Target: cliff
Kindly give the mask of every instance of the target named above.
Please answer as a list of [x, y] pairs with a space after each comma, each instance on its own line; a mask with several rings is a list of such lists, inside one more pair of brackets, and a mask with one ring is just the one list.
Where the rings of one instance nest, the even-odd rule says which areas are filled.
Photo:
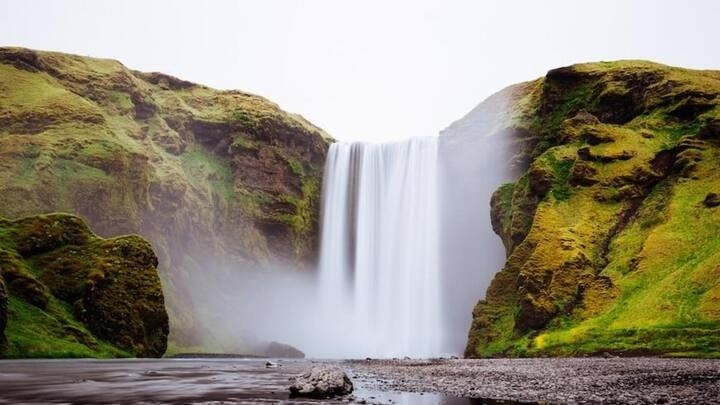
[[[511, 137], [515, 147], [510, 165], [522, 170], [516, 181], [501, 186], [491, 198], [492, 227], [502, 240], [508, 257], [502, 270], [495, 275], [484, 298], [475, 306], [466, 352], [469, 357], [496, 356], [578, 355], [603, 353], [687, 356], [720, 356], [720, 172], [720, 72], [682, 69], [643, 61], [617, 61], [574, 65], [550, 71], [544, 78], [511, 87], [486, 101], [452, 128], [475, 131], [475, 135]], [[472, 120], [484, 116], [483, 125], [474, 130]]]
[[239, 91], [216, 90], [159, 73], [146, 73], [130, 70], [117, 61], [17, 48], [0, 48], [0, 216], [12, 218], [57, 211], [78, 214], [101, 236], [135, 233], [147, 238], [157, 252], [172, 325], [172, 341], [179, 346], [204, 346], [213, 328], [205, 322], [217, 316], [202, 307], [205, 297], [234, 293], [213, 289], [232, 271], [281, 267], [303, 268], [313, 263], [317, 250], [317, 219], [324, 158], [330, 137], [298, 115], [286, 113], [266, 99]]
[[74, 216], [63, 214], [52, 214], [24, 218], [13, 221], [0, 219], [0, 357], [160, 357], [166, 351], [169, 328], [159, 276], [156, 269], [158, 262], [148, 242], [136, 235], [104, 239], [93, 234], [82, 220]]

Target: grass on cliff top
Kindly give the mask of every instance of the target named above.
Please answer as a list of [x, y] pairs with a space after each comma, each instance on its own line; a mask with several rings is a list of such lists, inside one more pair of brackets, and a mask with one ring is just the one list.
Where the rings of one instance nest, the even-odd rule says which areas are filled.
[[46, 125], [50, 123], [73, 122], [84, 122], [95, 123], [102, 122], [104, 118], [100, 110], [96, 105], [56, 84], [53, 79], [44, 73], [34, 73], [18, 69], [12, 66], [0, 64], [0, 115], [0, 119], [6, 121], [5, 126], [9, 128]]
[[644, 60], [617, 60], [615, 61], [608, 61], [581, 63], [572, 65], [576, 71], [586, 73], [603, 73], [609, 71], [632, 71], [636, 72], [657, 71], [661, 71], [670, 75], [669, 79], [673, 80], [686, 85], [700, 85], [705, 88], [716, 88], [720, 87], [720, 71], [714, 70], [700, 70], [677, 67], [666, 65], [660, 63]]

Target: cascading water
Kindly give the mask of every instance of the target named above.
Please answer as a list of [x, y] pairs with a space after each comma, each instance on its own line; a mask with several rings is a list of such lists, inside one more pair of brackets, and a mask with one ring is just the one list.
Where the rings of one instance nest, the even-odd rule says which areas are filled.
[[325, 318], [323, 327], [331, 338], [315, 355], [325, 357], [394, 357], [398, 356], [431, 357], [442, 353], [441, 282], [439, 275], [438, 138], [427, 137], [392, 143], [375, 144], [363, 143], [337, 143], [330, 146], [327, 159], [324, 184], [319, 285], [319, 296]]

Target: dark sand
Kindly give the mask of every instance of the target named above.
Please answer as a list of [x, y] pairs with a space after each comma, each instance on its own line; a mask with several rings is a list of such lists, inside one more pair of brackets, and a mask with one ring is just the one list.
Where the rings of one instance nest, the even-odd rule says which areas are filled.
[[490, 403], [701, 403], [720, 403], [720, 360], [697, 360], [638, 358], [594, 359], [441, 360], [425, 361], [403, 360], [330, 362], [346, 368], [357, 389], [352, 396], [331, 401], [291, 400], [288, 396], [289, 379], [314, 364], [308, 360], [272, 360], [278, 367], [266, 368], [266, 360], [250, 359], [85, 360], [0, 360], [0, 404], [33, 403], [116, 404], [259, 404], [276, 403], [287, 404], [348, 403], [428, 405], [434, 404], [459, 405]]

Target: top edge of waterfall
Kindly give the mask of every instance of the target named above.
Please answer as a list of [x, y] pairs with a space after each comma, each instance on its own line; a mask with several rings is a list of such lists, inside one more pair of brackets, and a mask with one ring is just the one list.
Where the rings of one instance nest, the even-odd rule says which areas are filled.
[[414, 141], [433, 140], [437, 140], [441, 137], [438, 134], [434, 135], [414, 136], [401, 139], [396, 139], [384, 141], [337, 141], [332, 143], [332, 145], [349, 145], [360, 144], [367, 145], [390, 144], [398, 144], [410, 142]]

